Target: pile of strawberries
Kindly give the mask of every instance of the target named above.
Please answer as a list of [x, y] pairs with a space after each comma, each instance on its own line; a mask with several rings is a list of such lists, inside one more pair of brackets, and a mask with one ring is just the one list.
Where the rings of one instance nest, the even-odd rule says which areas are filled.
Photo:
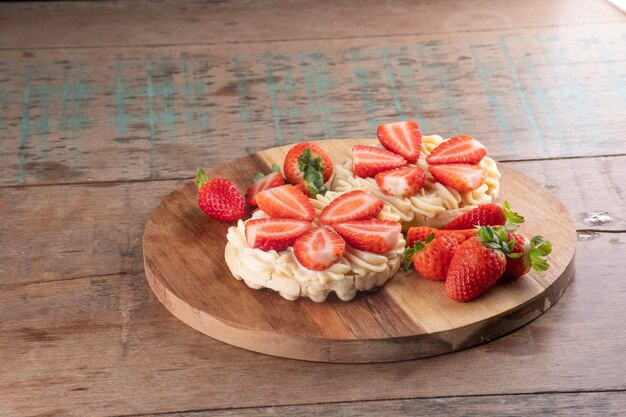
[[379, 254], [387, 253], [396, 246], [401, 236], [401, 227], [399, 223], [374, 219], [384, 206], [382, 201], [362, 191], [349, 192], [332, 201], [320, 214], [320, 227], [314, 227], [315, 210], [308, 198], [327, 191], [325, 184], [332, 176], [333, 166], [329, 155], [318, 146], [311, 143], [301, 143], [292, 147], [286, 155], [283, 168], [286, 179], [280, 174], [280, 168], [274, 165], [270, 174], [256, 174], [253, 185], [249, 187], [244, 198], [233, 183], [221, 178], [207, 179], [203, 170], [199, 169], [197, 175], [198, 199], [200, 207], [210, 216], [225, 221], [236, 221], [244, 216], [246, 203], [263, 211], [270, 217], [249, 220], [245, 226], [246, 241], [250, 247], [267, 251], [272, 250], [281, 251], [293, 246], [295, 256], [301, 265], [312, 270], [324, 270], [338, 262], [345, 252], [346, 243], [358, 249]]
[[442, 230], [425, 227], [411, 227], [407, 235], [407, 247], [402, 267], [408, 272], [413, 269], [426, 279], [440, 281], [445, 281], [445, 289], [448, 296], [455, 301], [469, 301], [483, 293], [501, 279], [514, 279], [527, 273], [531, 268], [540, 271], [545, 271], [549, 266], [544, 257], [551, 252], [551, 244], [538, 235], [530, 239], [514, 231], [525, 219], [510, 209], [507, 201], [501, 206], [495, 203], [480, 206], [460, 216], [449, 223]]
[[[416, 194], [424, 186], [425, 174], [421, 168], [414, 166], [420, 155], [422, 137], [418, 124], [413, 121], [406, 121], [379, 125], [377, 132], [378, 139], [385, 149], [374, 146], [355, 145], [352, 150], [352, 170], [355, 175], [361, 177], [374, 177], [382, 192], [388, 195], [406, 198]], [[429, 165], [428, 170], [435, 180], [460, 192], [469, 192], [479, 187], [486, 181], [486, 170], [478, 165], [487, 152], [487, 148], [469, 135], [460, 135], [447, 140], [433, 150], [426, 160]]]

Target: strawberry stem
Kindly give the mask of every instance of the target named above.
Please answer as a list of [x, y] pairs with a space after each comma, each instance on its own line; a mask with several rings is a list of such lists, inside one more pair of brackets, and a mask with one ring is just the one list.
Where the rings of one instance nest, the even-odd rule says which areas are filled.
[[504, 201], [502, 208], [506, 221], [504, 227], [503, 225], [503, 230], [509, 233], [513, 232], [525, 221], [524, 217], [510, 209], [509, 201]]
[[402, 268], [408, 276], [410, 274], [414, 267], [412, 260], [413, 255], [417, 252], [421, 250], [429, 243], [434, 239], [435, 235], [434, 233], [431, 233], [425, 241], [415, 241], [413, 247], [407, 247], [404, 253], [402, 263]]
[[504, 254], [515, 259], [516, 255], [510, 256], [510, 253], [513, 249], [515, 245], [515, 239], [511, 239], [507, 241], [507, 233], [502, 226], [493, 228], [490, 226], [483, 226], [478, 231], [478, 237], [483, 245], [489, 248], [500, 251]]
[[545, 258], [546, 256], [550, 254], [552, 250], [552, 246], [550, 242], [545, 240], [542, 236], [534, 236], [530, 242], [531, 247], [530, 251], [531, 265], [534, 270], [539, 271], [544, 271], [548, 269], [549, 265]]
[[298, 160], [298, 166], [304, 177], [304, 179], [307, 183], [307, 187], [312, 197], [314, 197], [318, 194], [324, 195], [328, 189], [324, 185], [323, 173], [324, 169], [323, 160], [321, 156], [317, 156], [316, 158], [312, 158], [312, 152], [310, 148], [305, 148]]
[[198, 190], [208, 181], [208, 177], [206, 173], [203, 168], [198, 168], [196, 172], [196, 185]]

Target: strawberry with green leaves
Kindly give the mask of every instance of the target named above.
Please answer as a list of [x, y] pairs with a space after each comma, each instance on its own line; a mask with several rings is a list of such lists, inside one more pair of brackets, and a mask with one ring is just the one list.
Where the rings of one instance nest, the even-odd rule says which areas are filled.
[[493, 203], [479, 206], [461, 215], [444, 226], [444, 230], [452, 230], [469, 229], [481, 226], [503, 226], [507, 232], [513, 232], [518, 226], [524, 222], [524, 217], [511, 210], [509, 203], [506, 201], [501, 205]]
[[466, 240], [464, 235], [451, 232], [436, 237], [433, 232], [423, 241], [416, 241], [404, 251], [403, 268], [408, 274], [413, 268], [421, 276], [429, 280], [442, 281], [446, 279], [449, 266], [456, 249]]
[[309, 142], [297, 144], [290, 149], [285, 158], [283, 166], [283, 171], [286, 178], [289, 182], [302, 190], [310, 197], [314, 197], [318, 194], [324, 195], [327, 190], [324, 184], [331, 178], [333, 171], [333, 164], [329, 155], [317, 145]]
[[240, 219], [245, 215], [246, 203], [244, 198], [234, 183], [224, 178], [216, 178], [208, 179], [206, 172], [202, 168], [198, 168], [196, 176], [196, 184], [198, 191], [198, 203], [201, 209], [208, 215], [219, 220], [226, 222], [232, 222]]
[[479, 228], [477, 236], [467, 239], [456, 249], [449, 266], [446, 278], [445, 287], [447, 295], [454, 300], [464, 302], [472, 300], [490, 288], [498, 281], [505, 271], [507, 261], [506, 257], [516, 257], [520, 254], [511, 254], [515, 244], [514, 239], [508, 239], [507, 233], [502, 230], [495, 230], [489, 226]]
[[281, 186], [285, 183], [278, 165], [273, 164], [271, 173], [266, 175], [260, 172], [256, 173], [253, 178], [254, 182], [248, 189], [246, 192], [246, 201], [253, 207], [257, 207], [256, 199], [256, 195], [260, 192], [270, 188]]
[[[549, 269], [549, 264], [544, 258], [551, 253], [552, 248], [551, 243], [545, 240], [540, 236], [535, 236], [529, 240], [524, 236], [518, 233], [508, 233], [507, 238], [515, 241], [514, 246], [509, 255], [505, 271], [504, 276], [510, 278], [516, 278], [528, 273], [531, 269], [541, 272]], [[518, 254], [518, 258], [511, 255]]]

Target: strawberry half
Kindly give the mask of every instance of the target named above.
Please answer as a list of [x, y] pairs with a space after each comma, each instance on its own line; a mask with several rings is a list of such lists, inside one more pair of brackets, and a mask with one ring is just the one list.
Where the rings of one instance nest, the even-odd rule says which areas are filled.
[[450, 232], [436, 237], [431, 233], [425, 241], [417, 241], [405, 250], [403, 264], [403, 268], [407, 273], [413, 268], [421, 276], [429, 280], [442, 281], [446, 279], [448, 268], [455, 251], [465, 239], [464, 235]]
[[387, 150], [373, 146], [359, 145], [355, 145], [352, 149], [352, 170], [355, 175], [361, 177], [371, 177], [380, 172], [402, 167], [408, 162], [401, 156]]
[[326, 224], [339, 223], [354, 220], [366, 220], [374, 217], [384, 208], [384, 203], [380, 200], [360, 190], [356, 190], [344, 194], [334, 200], [322, 210], [320, 217], [321, 222]]
[[235, 184], [227, 179], [219, 178], [208, 179], [206, 173], [202, 168], [198, 168], [197, 173], [198, 205], [208, 215], [221, 221], [230, 222], [241, 219], [245, 213], [245, 200]]
[[481, 226], [503, 226], [507, 232], [514, 231], [518, 226], [524, 222], [524, 217], [515, 212], [511, 211], [509, 203], [506, 200], [502, 206], [498, 204], [494, 203], [479, 206], [461, 215], [444, 226], [444, 230], [452, 230], [469, 229]]
[[448, 235], [453, 233], [463, 235], [465, 239], [475, 236], [478, 231], [477, 227], [473, 229], [453, 230], [441, 230], [424, 226], [418, 226], [409, 228], [407, 235], [407, 246], [412, 247], [416, 241], [425, 241], [432, 233], [435, 238], [442, 236]]
[[503, 231], [498, 232], [487, 226], [479, 229], [477, 237], [473, 237], [466, 240], [458, 247], [453, 256], [449, 266], [445, 285], [446, 293], [451, 299], [464, 302], [474, 299], [496, 283], [505, 270], [506, 262], [506, 254], [512, 250], [514, 243], [511, 239], [507, 241], [507, 233]]
[[294, 243], [293, 247], [295, 257], [302, 266], [308, 269], [318, 271], [324, 270], [338, 262], [345, 252], [345, 241], [337, 233], [327, 226], [323, 226], [308, 231], [297, 239]]
[[432, 176], [439, 182], [460, 192], [469, 192], [479, 187], [485, 182], [487, 173], [485, 169], [477, 165], [459, 164], [450, 164], [448, 165], [430, 165], [428, 168]]
[[383, 254], [388, 252], [396, 246], [401, 236], [401, 225], [396, 222], [383, 220], [371, 219], [372, 220], [351, 221], [343, 223], [337, 223], [332, 225], [333, 229], [352, 246], [357, 249], [378, 254]]
[[533, 269], [537, 271], [544, 271], [548, 269], [549, 265], [544, 257], [551, 253], [552, 248], [550, 242], [546, 241], [540, 236], [534, 236], [530, 241], [524, 236], [518, 233], [509, 233], [507, 238], [515, 241], [514, 248], [506, 255], [508, 257], [504, 276], [508, 278], [516, 278], [521, 276]]
[[[246, 200], [251, 206], [255, 207], [257, 206], [256, 199], [256, 195], [260, 192], [272, 188], [284, 185], [284, 179], [279, 171], [276, 171], [264, 176], [262, 173], [257, 173], [255, 176], [255, 181], [253, 185], [249, 187], [246, 193]], [[279, 170], [278, 166], [276, 166]]]
[[384, 194], [405, 198], [415, 195], [423, 186], [425, 179], [425, 173], [421, 168], [415, 167], [408, 167], [394, 170], [386, 171], [376, 174], [375, 178], [379, 187]]
[[487, 153], [487, 148], [474, 138], [468, 135], [459, 135], [443, 142], [433, 150], [426, 160], [429, 165], [450, 164], [478, 164]]
[[333, 164], [329, 155], [321, 148], [317, 145], [309, 142], [303, 142], [295, 145], [290, 149], [285, 157], [283, 168], [284, 175], [291, 184], [298, 184], [306, 180], [308, 194], [312, 197], [319, 193], [323, 194], [327, 191], [324, 185], [331, 177], [333, 172]]
[[380, 142], [385, 148], [401, 156], [409, 162], [414, 164], [417, 160], [420, 153], [422, 136], [418, 124], [413, 121], [406, 121], [404, 122], [391, 123], [380, 125], [377, 130], [377, 135]]
[[302, 219], [311, 222], [315, 217], [315, 211], [313, 206], [307, 197], [299, 189], [292, 185], [283, 185], [278, 187], [268, 189], [257, 194], [256, 198], [259, 208], [271, 217], [282, 218]]
[[279, 251], [284, 250], [291, 246], [296, 239], [308, 231], [311, 227], [311, 223], [305, 220], [289, 219], [266, 218], [248, 220], [245, 225], [245, 235], [248, 246], [266, 251], [273, 250]]

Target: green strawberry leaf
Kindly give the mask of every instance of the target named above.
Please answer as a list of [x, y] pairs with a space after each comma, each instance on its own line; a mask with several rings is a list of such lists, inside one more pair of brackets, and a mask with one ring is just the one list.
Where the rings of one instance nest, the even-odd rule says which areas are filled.
[[274, 163], [272, 166], [272, 167], [271, 171], [275, 173], [281, 171], [280, 166]]
[[544, 271], [548, 269], [549, 265], [545, 258], [546, 256], [550, 254], [552, 250], [552, 246], [550, 242], [545, 240], [540, 236], [534, 236], [530, 242], [531, 248], [530, 252], [531, 264], [532, 268], [537, 271]]
[[502, 227], [498, 227], [484, 226], [479, 229], [478, 234], [479, 239], [483, 245], [489, 248], [500, 251], [507, 256], [512, 251], [515, 245], [515, 240], [513, 239], [507, 241], [507, 234]]
[[327, 192], [327, 188], [324, 185], [324, 180], [323, 176], [324, 168], [322, 156], [317, 156], [316, 158], [312, 158], [312, 152], [310, 148], [306, 148], [298, 159], [298, 166], [303, 175], [304, 179], [307, 183], [307, 187], [312, 197], [315, 197], [318, 193], [323, 195]]
[[196, 180], [197, 178], [196, 185], [198, 190], [208, 181], [208, 177], [206, 173], [203, 168], [198, 168], [196, 172]]
[[506, 221], [502, 229], [508, 233], [513, 232], [525, 221], [524, 217], [517, 213], [511, 210], [508, 201], [503, 202], [503, 211]]
[[254, 174], [253, 179], [254, 182], [258, 182], [260, 180], [265, 177], [265, 174], [261, 173], [262, 172], [258, 172]]

